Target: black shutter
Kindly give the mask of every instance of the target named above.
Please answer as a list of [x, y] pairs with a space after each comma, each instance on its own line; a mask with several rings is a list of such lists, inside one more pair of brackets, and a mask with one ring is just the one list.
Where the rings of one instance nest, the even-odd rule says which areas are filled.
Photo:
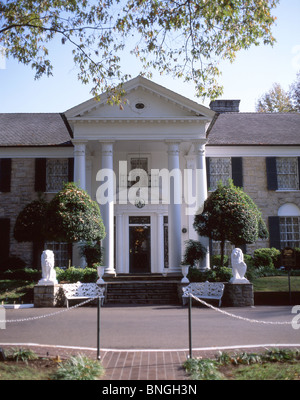
[[242, 157], [233, 157], [231, 158], [232, 176], [233, 184], [238, 187], [243, 187], [243, 161]]
[[0, 159], [0, 192], [10, 192], [11, 188], [11, 166], [12, 162], [10, 158]]
[[10, 240], [10, 219], [8, 218], [0, 218], [0, 265], [4, 267], [6, 263], [9, 256]]
[[206, 157], [206, 167], [207, 183], [207, 190], [210, 190], [210, 158], [208, 157]]
[[46, 159], [44, 158], [37, 158], [35, 161], [35, 191], [38, 192], [45, 192], [46, 190]]
[[276, 157], [266, 157], [266, 161], [267, 181], [267, 186], [268, 190], [277, 190], [278, 188], [277, 174], [276, 161]]
[[68, 180], [69, 182], [73, 182], [74, 180], [74, 158], [69, 158], [68, 161]]
[[274, 247], [280, 250], [281, 247], [280, 242], [280, 226], [279, 217], [277, 216], [270, 216], [272, 217], [268, 217], [269, 231], [269, 243], [270, 247]]

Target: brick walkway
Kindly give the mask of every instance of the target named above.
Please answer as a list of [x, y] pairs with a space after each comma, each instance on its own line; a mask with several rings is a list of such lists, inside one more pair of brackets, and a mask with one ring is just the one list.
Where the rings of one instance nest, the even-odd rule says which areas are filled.
[[[163, 351], [141, 351], [125, 350], [121, 351], [115, 350], [104, 350], [100, 352], [101, 362], [105, 370], [105, 376], [101, 379], [106, 380], [184, 380], [189, 379], [182, 366], [187, 357], [188, 353], [184, 351], [169, 350]], [[80, 354], [84, 354], [93, 359], [96, 359], [97, 355], [96, 351], [89, 350], [69, 349], [57, 347], [35, 346], [29, 344], [22, 346], [13, 346], [20, 348], [31, 348], [38, 356], [47, 356], [54, 359], [58, 354], [61, 359], [65, 359], [71, 355]], [[11, 346], [6, 345], [1, 347], [8, 350]]]

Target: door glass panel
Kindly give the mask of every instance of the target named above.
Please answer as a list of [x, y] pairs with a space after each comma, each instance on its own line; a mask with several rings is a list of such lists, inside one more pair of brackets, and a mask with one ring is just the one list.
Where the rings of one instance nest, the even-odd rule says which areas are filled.
[[129, 233], [130, 269], [130, 273], [147, 273], [151, 272], [151, 257], [150, 234], [151, 230], [150, 226], [144, 225], [140, 225], [136, 226], [129, 226]]

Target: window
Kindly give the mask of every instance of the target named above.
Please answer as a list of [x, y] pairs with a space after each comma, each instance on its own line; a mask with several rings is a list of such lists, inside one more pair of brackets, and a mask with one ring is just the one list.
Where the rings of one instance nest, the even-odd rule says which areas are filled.
[[63, 187], [64, 183], [68, 182], [68, 159], [47, 159], [46, 166], [46, 192], [56, 192], [60, 191]]
[[52, 250], [54, 253], [55, 267], [66, 268], [69, 266], [69, 261], [71, 258], [70, 244], [63, 242], [46, 242], [45, 245], [45, 249]]
[[298, 206], [293, 203], [284, 203], [278, 210], [278, 216], [272, 216], [268, 218], [269, 222], [270, 247], [274, 247], [278, 249], [282, 249], [286, 247], [300, 247], [300, 210]]
[[298, 161], [296, 157], [277, 157], [276, 160], [277, 179], [278, 183], [278, 190], [296, 190], [299, 188], [298, 179]]
[[[221, 242], [212, 240], [211, 243], [211, 254], [212, 256], [217, 255], [221, 255]], [[230, 260], [231, 253], [233, 249], [235, 246], [230, 243], [232, 242], [226, 241], [225, 240], [224, 253], [224, 254], [228, 256]]]
[[239, 187], [243, 187], [243, 157], [226, 157], [228, 158], [220, 157], [206, 157], [207, 182], [208, 190], [212, 191], [216, 190], [219, 181], [226, 185], [228, 183], [228, 179], [232, 179], [235, 186]]
[[221, 181], [224, 185], [226, 185], [231, 177], [231, 158], [210, 158], [209, 161], [209, 185], [208, 183], [209, 190], [216, 190], [219, 182]]
[[73, 181], [74, 177], [74, 158], [64, 159], [56, 159], [36, 158], [35, 161], [35, 192], [56, 192], [60, 191], [63, 187], [64, 183]]
[[300, 161], [300, 157], [266, 157], [267, 180], [268, 188], [270, 190], [299, 190], [299, 181]]
[[298, 247], [300, 247], [300, 217], [280, 217], [279, 222], [280, 220], [280, 247], [282, 248], [289, 247], [293, 248]]

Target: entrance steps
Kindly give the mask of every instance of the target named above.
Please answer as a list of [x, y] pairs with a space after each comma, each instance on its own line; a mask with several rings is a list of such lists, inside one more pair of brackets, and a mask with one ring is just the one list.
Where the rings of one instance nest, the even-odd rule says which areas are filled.
[[160, 274], [147, 274], [137, 275], [126, 274], [122, 275], [119, 275], [115, 277], [104, 277], [104, 279], [107, 284], [107, 289], [106, 304], [179, 304], [178, 289], [178, 285], [182, 277], [177, 275], [164, 277]]

